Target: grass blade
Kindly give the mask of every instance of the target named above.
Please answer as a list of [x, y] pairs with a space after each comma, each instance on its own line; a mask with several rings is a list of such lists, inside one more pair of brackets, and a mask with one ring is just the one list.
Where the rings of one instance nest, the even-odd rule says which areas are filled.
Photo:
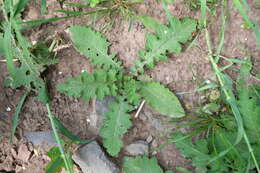
[[41, 0], [41, 14], [47, 14], [48, 12], [46, 6], [46, 0]]
[[48, 112], [48, 116], [50, 120], [51, 124], [54, 134], [55, 139], [58, 144], [59, 150], [61, 154], [62, 159], [63, 158], [66, 170], [70, 173], [74, 173], [73, 168], [71, 161], [70, 157], [69, 159], [65, 152], [60, 138], [58, 134], [58, 132], [55, 125], [54, 118], [51, 112], [49, 103], [47, 103], [46, 106]]
[[26, 92], [20, 99], [20, 100], [16, 108], [15, 113], [13, 116], [11, 131], [11, 135], [10, 139], [11, 143], [12, 143], [16, 130], [18, 123], [19, 119], [19, 115], [22, 109], [24, 103], [29, 92]]
[[206, 25], [206, 17], [207, 3], [206, 5], [207, 1], [205, 0], [200, 0], [201, 6], [201, 12], [200, 23], [200, 27], [205, 27]]
[[14, 13], [14, 17], [20, 13], [20, 11], [21, 13], [24, 8], [25, 8], [26, 4], [31, 0], [19, 0], [19, 1], [14, 10], [15, 12]]
[[[243, 6], [239, 0], [233, 0], [233, 4], [235, 5], [237, 9], [244, 19], [246, 23], [254, 32], [256, 36], [256, 40], [258, 45], [259, 50], [260, 48], [260, 32], [258, 26], [250, 19], [246, 13], [246, 11], [244, 10]], [[246, 3], [247, 4], [245, 0], [244, 3]]]
[[55, 126], [59, 132], [74, 142], [80, 144], [87, 144], [95, 140], [83, 140], [74, 135], [64, 127], [62, 123], [60, 122], [58, 118], [55, 117], [53, 118]]

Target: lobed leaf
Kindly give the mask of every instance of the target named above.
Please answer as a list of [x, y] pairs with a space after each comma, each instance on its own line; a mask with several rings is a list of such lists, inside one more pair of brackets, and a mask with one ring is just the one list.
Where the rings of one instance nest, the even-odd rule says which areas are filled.
[[87, 57], [89, 57], [93, 65], [98, 66], [102, 66], [104, 70], [105, 69], [108, 69], [113, 68], [118, 70], [121, 69], [121, 63], [116, 60], [115, 58], [115, 54], [108, 55], [108, 48], [110, 44], [110, 43], [105, 40], [99, 32], [96, 32], [87, 27], [79, 26], [74, 26], [69, 29], [69, 30], [71, 37], [72, 40], [76, 49], [81, 53]]
[[172, 17], [169, 22], [170, 24], [167, 26], [158, 24], [153, 20], [149, 18], [141, 18], [145, 23], [148, 26], [155, 30], [155, 34], [146, 34], [146, 42], [145, 49], [139, 52], [139, 56], [140, 60], [135, 62], [135, 66], [133, 70], [139, 72], [144, 72], [144, 67], [153, 68], [155, 63], [159, 61], [163, 61], [167, 60], [166, 53], [180, 53], [182, 49], [181, 44], [186, 42], [192, 38], [192, 33], [196, 31], [197, 23], [195, 19], [186, 18], [182, 19], [179, 19]]
[[64, 83], [58, 84], [57, 89], [61, 92], [67, 95], [75, 97], [81, 97], [84, 99], [83, 100], [87, 101], [92, 98], [96, 98], [102, 99], [107, 95], [116, 95], [117, 86], [115, 84], [116, 80], [116, 72], [115, 70], [105, 71], [100, 69], [96, 69], [93, 74], [89, 74], [86, 72], [81, 73], [78, 77], [70, 78]]
[[[193, 144], [191, 138], [184, 138], [186, 139], [176, 141], [176, 148], [180, 150], [181, 150], [182, 153], [184, 157], [188, 158], [192, 158], [192, 163], [194, 166], [198, 166], [203, 167], [207, 165], [207, 163], [209, 160], [210, 159], [209, 152], [207, 144], [207, 140], [197, 140], [196, 139], [195, 144]], [[176, 139], [182, 138], [184, 136], [182, 135], [183, 134], [177, 133], [172, 136]]]
[[238, 98], [239, 98], [238, 103], [239, 109], [241, 112], [244, 123], [245, 129], [249, 136], [251, 142], [260, 144], [260, 125], [259, 127], [260, 119], [260, 112], [259, 99], [257, 95], [253, 92], [253, 87], [248, 84], [247, 83], [246, 78], [250, 76], [250, 72], [252, 68], [252, 63], [248, 58], [247, 62], [241, 65], [239, 77], [237, 82], [237, 86]]
[[103, 138], [103, 144], [107, 151], [111, 156], [116, 156], [119, 152], [121, 148], [123, 145], [122, 139], [121, 139], [123, 136], [131, 126], [132, 124], [130, 120], [131, 116], [126, 112], [128, 112], [133, 108], [129, 104], [124, 101], [121, 97], [118, 102], [110, 102], [109, 104], [110, 110], [104, 114], [106, 115], [104, 122], [103, 120], [103, 125], [100, 131], [100, 136], [104, 137]]

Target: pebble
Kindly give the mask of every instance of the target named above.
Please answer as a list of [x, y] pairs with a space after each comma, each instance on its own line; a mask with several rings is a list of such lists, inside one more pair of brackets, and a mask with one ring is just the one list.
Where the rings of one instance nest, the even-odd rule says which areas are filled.
[[99, 115], [104, 116], [105, 112], [109, 110], [108, 102], [109, 103], [111, 101], [115, 101], [115, 97], [111, 96], [106, 96], [103, 100], [97, 99], [96, 100], [95, 107], [96, 105], [96, 111]]
[[53, 131], [37, 131], [35, 132], [24, 132], [24, 136], [27, 140], [33, 144], [33, 146], [38, 146], [45, 143], [49, 145], [51, 147], [57, 146], [58, 145], [54, 139], [53, 135]]
[[108, 159], [105, 154], [97, 143], [98, 142], [93, 142], [84, 146], [75, 152], [75, 154], [73, 154], [72, 158], [79, 166], [83, 172], [84, 173], [120, 173], [119, 168], [117, 168], [115, 164]]
[[135, 142], [127, 146], [126, 146], [125, 150], [127, 153], [128, 154], [132, 156], [146, 155], [144, 154], [148, 153], [149, 147], [148, 143], [145, 141], [139, 140]]
[[10, 106], [9, 108], [8, 106], [6, 109], [7, 112], [10, 112], [11, 110]]
[[152, 135], [149, 135], [146, 140], [147, 143], [151, 143], [153, 139]]

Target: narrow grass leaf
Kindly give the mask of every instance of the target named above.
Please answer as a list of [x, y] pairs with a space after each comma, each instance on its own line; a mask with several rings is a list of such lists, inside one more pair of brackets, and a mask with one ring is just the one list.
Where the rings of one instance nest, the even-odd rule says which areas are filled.
[[87, 144], [94, 141], [93, 139], [91, 140], [85, 140], [81, 139], [74, 135], [66, 128], [65, 128], [58, 118], [54, 117], [54, 119], [53, 117], [54, 123], [57, 129], [60, 133], [68, 138], [74, 142], [80, 144]]
[[240, 0], [233, 0], [233, 4], [235, 5], [237, 9], [240, 13], [244, 19], [246, 23], [254, 32], [256, 36], [256, 40], [258, 45], [259, 50], [260, 48], [260, 32], [258, 27], [248, 16], [241, 3]]
[[67, 173], [74, 173], [73, 167], [72, 163], [71, 158], [70, 159], [66, 153], [65, 153], [61, 138], [59, 137], [58, 132], [58, 131], [55, 125], [54, 118], [51, 112], [49, 103], [47, 103], [46, 106], [48, 114], [49, 119], [51, 123], [51, 124], [54, 134], [55, 139], [58, 144], [59, 151], [62, 158], [64, 162], [66, 170], [69, 172]]
[[46, 5], [46, 0], [41, 0], [41, 14], [47, 14], [48, 13]]
[[200, 0], [201, 6], [201, 10], [200, 23], [200, 27], [206, 27], [206, 17], [207, 3], [206, 5], [207, 1], [208, 0]]
[[25, 7], [26, 5], [30, 0], [19, 0], [18, 4], [16, 5], [14, 10], [15, 12], [14, 13], [14, 17], [21, 13]]

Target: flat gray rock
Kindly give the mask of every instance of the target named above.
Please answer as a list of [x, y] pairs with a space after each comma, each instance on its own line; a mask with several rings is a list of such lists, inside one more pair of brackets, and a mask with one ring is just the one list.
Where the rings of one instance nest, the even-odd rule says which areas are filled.
[[78, 164], [83, 172], [84, 173], [117, 173], [121, 172], [119, 170], [114, 163], [109, 160], [108, 159], [105, 155], [101, 148], [97, 143], [98, 142], [92, 142], [79, 149], [72, 157], [74, 161]]
[[24, 137], [35, 146], [38, 146], [43, 144], [47, 144], [51, 147], [57, 146], [58, 145], [54, 139], [53, 136], [53, 131], [39, 131], [37, 132], [24, 132]]
[[137, 141], [127, 146], [126, 146], [125, 150], [127, 153], [128, 154], [132, 156], [145, 155], [147, 152], [148, 154], [149, 147], [148, 143], [145, 141], [140, 140], [138, 141]]
[[102, 100], [97, 99], [95, 105], [96, 103], [96, 111], [99, 115], [104, 116], [105, 112], [107, 112], [109, 109], [108, 103], [111, 102], [115, 101], [116, 100], [115, 97], [111, 96], [107, 96]]

